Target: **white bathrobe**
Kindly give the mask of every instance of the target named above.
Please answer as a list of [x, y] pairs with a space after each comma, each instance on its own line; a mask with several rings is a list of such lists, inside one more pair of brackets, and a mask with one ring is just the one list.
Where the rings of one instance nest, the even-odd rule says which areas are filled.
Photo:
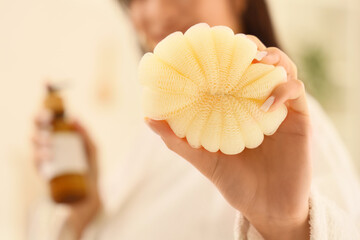
[[[138, 137], [137, 145], [130, 149], [126, 163], [114, 169], [113, 174], [103, 185], [101, 192], [105, 204], [105, 208], [88, 227], [82, 239], [87, 240], [111, 240], [115, 239], [126, 240], [196, 240], [203, 239], [209, 240], [242, 239], [256, 240], [263, 239], [253, 226], [237, 211], [230, 206], [212, 184], [184, 159], [167, 149], [160, 137], [155, 134], [144, 124], [143, 129]], [[310, 212], [311, 240], [334, 240], [338, 239], [351, 240], [360, 239], [359, 231], [360, 227], [360, 187], [353, 164], [339, 137], [333, 127], [317, 102], [309, 96], [309, 104], [313, 127], [313, 141], [312, 154], [314, 165], [313, 181], [310, 202], [311, 207]], [[45, 240], [71, 239], [71, 234], [61, 225], [67, 214], [65, 207], [53, 205], [47, 200], [38, 204], [31, 217], [30, 240]]]

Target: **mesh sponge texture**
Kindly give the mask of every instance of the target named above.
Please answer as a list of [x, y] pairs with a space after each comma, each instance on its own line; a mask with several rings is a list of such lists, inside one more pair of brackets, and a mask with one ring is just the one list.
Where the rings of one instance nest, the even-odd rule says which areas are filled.
[[255, 148], [261, 144], [265, 135], [271, 135], [276, 131], [287, 115], [287, 107], [283, 105], [275, 111], [265, 113], [259, 109], [276, 86], [286, 81], [287, 75], [284, 68], [253, 62], [257, 52], [257, 46], [243, 34], [234, 34], [230, 28], [223, 26], [210, 27], [204, 22], [193, 26], [184, 33], [174, 32], [158, 43], [153, 53], [146, 53], [142, 58], [139, 65], [139, 76], [141, 83], [144, 87], [143, 94], [145, 115], [155, 120], [167, 120], [171, 128], [178, 137], [182, 138], [186, 137], [189, 144], [195, 148], [203, 147], [210, 152], [215, 152], [219, 150], [226, 154], [236, 154], [242, 152], [245, 148]]

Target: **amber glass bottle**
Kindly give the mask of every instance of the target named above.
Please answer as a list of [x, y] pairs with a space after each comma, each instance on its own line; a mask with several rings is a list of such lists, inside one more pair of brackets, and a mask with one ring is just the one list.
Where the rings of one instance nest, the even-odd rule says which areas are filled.
[[42, 168], [45, 177], [49, 180], [51, 196], [56, 203], [71, 203], [79, 201], [85, 198], [87, 193], [86, 177], [85, 176], [87, 169], [86, 155], [84, 149], [83, 142], [81, 138], [75, 130], [73, 126], [66, 117], [64, 103], [58, 91], [53, 86], [47, 86], [47, 95], [44, 102], [44, 107], [52, 113], [51, 129], [51, 138], [52, 150], [49, 160], [44, 162]]

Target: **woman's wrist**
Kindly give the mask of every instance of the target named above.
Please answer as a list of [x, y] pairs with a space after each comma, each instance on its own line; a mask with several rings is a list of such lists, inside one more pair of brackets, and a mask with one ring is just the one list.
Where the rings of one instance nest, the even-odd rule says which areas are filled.
[[265, 239], [270, 240], [274, 239], [279, 240], [308, 240], [310, 237], [309, 212], [309, 204], [306, 209], [303, 209], [302, 213], [295, 217], [293, 215], [292, 217], [286, 216], [279, 218], [274, 219], [268, 218], [262, 218], [264, 219], [249, 221]]
[[262, 229], [258, 229], [258, 230], [265, 239], [270, 240], [274, 239], [279, 240], [308, 240], [310, 236], [310, 228], [308, 220], [308, 218], [307, 218], [303, 220], [304, 221], [294, 223], [282, 224], [275, 223], [273, 224], [269, 223], [264, 227], [259, 227]]
[[69, 218], [66, 223], [65, 225], [66, 227], [66, 231], [69, 232], [67, 233], [73, 237], [70, 239], [79, 240], [80, 240], [83, 233], [86, 227], [86, 225], [77, 221], [72, 220], [74, 219]]
[[70, 240], [80, 240], [82, 235], [83, 229], [80, 228], [79, 225], [75, 224], [68, 218], [67, 218], [64, 223], [63, 223], [59, 232], [56, 238], [57, 240], [61, 240], [65, 239]]
[[82, 209], [77, 209], [72, 211], [68, 218], [66, 222], [66, 225], [69, 230], [72, 234], [74, 240], [80, 240], [83, 234], [89, 225], [99, 217], [102, 213], [102, 205], [100, 201], [94, 200], [92, 201], [87, 203], [87, 205], [83, 206], [82, 205]]

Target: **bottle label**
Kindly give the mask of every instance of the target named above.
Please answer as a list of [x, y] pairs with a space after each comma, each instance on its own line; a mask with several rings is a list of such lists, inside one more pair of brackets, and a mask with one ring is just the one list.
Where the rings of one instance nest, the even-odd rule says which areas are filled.
[[42, 173], [46, 179], [51, 179], [57, 176], [65, 174], [84, 174], [87, 170], [87, 163], [85, 151], [82, 139], [80, 135], [76, 133], [57, 133], [59, 132], [53, 134], [51, 139], [52, 147], [51, 146], [52, 151], [48, 159], [42, 163], [41, 169]]

